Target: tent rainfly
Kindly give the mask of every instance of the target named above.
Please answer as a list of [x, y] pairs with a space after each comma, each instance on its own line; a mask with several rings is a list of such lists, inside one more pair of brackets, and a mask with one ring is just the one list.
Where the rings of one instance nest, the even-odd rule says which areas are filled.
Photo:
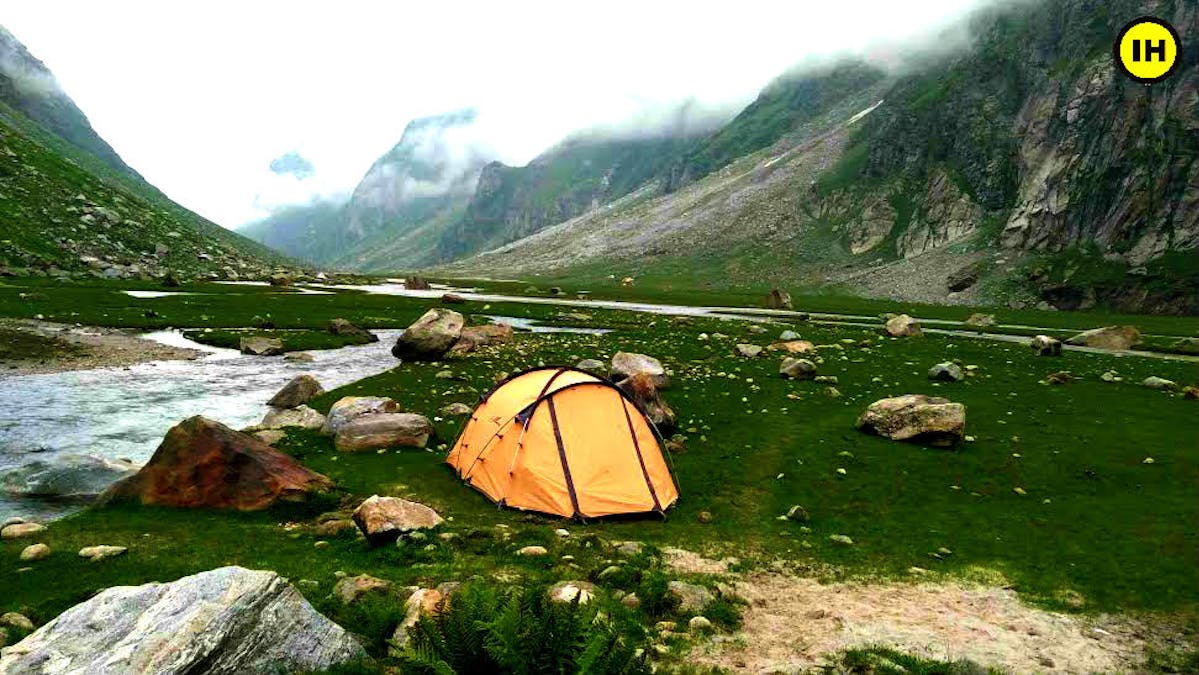
[[569, 517], [591, 517], [664, 511], [677, 501], [679, 493], [654, 428], [635, 403], [611, 383], [584, 371], [563, 367], [548, 367], [526, 371], [507, 378], [482, 399], [446, 459], [462, 479], [499, 505]]

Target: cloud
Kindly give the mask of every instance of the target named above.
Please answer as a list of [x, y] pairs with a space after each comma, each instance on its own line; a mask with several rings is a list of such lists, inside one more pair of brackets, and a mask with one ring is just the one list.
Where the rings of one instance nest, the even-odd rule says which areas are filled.
[[278, 175], [289, 175], [299, 180], [311, 178], [315, 173], [313, 164], [297, 152], [292, 151], [279, 156], [272, 160], [269, 165], [270, 171]]
[[[11, 0], [5, 4], [5, 23], [54, 73], [101, 134], [127, 162], [177, 201], [228, 227], [265, 215], [263, 204], [294, 197], [299, 201], [351, 191], [374, 161], [397, 142], [408, 120], [467, 107], [477, 108], [479, 117], [468, 132], [498, 160], [519, 166], [577, 131], [608, 126], [633, 131], [657, 126], [661, 114], [691, 100], [696, 110], [736, 111], [787, 68], [808, 58], [866, 54], [883, 46], [927, 40], [989, 0], [860, 0], [850, 3], [743, 0], [728, 12], [685, 1], [610, 0], [600, 12], [595, 4], [526, 0], [508, 2], [402, 3], [362, 0], [334, 4], [263, 0], [254, 3], [134, 0], [71, 4], [72, 21], [63, 22], [61, 6], [41, 0]], [[321, 169], [303, 180], [270, 171], [271, 161], [289, 153], [297, 154]]]

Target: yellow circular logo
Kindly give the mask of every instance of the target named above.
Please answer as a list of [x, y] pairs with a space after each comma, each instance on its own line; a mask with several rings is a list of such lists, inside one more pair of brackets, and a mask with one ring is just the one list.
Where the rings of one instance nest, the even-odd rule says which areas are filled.
[[1178, 34], [1170, 24], [1155, 17], [1146, 16], [1134, 20], [1124, 27], [1117, 38], [1113, 50], [1115, 61], [1124, 74], [1135, 81], [1148, 84], [1158, 82], [1169, 76], [1176, 68], [1179, 60], [1180, 42]]

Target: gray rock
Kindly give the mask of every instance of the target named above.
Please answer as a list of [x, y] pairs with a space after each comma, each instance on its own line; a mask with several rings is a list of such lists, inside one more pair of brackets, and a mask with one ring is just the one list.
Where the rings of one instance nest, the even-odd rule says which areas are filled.
[[1156, 376], [1151, 376], [1146, 378], [1142, 382], [1142, 386], [1152, 389], [1171, 392], [1176, 391], [1180, 388], [1176, 382]]
[[782, 360], [779, 369], [779, 374], [786, 378], [809, 380], [815, 378], [817, 370], [816, 366], [811, 360], [787, 357]]
[[928, 379], [936, 381], [947, 381], [956, 382], [965, 379], [965, 374], [961, 367], [952, 362], [943, 362], [932, 366], [928, 372]]
[[1037, 356], [1060, 356], [1062, 353], [1062, 343], [1055, 338], [1044, 335], [1036, 335], [1029, 341], [1029, 346]]
[[359, 397], [349, 396], [338, 400], [331, 408], [322, 429], [322, 433], [333, 435], [356, 418], [377, 413], [391, 413], [400, 411], [400, 407], [393, 399], [385, 397]]
[[289, 382], [266, 403], [270, 406], [280, 408], [293, 408], [301, 405], [324, 393], [324, 389], [314, 377], [306, 374], [302, 374], [295, 377]]
[[339, 428], [334, 438], [335, 448], [340, 451], [353, 451], [401, 446], [424, 448], [433, 432], [432, 422], [422, 415], [411, 413], [376, 413], [357, 417]]
[[419, 530], [434, 528], [443, 522], [442, 517], [432, 509], [420, 503], [394, 497], [383, 497], [374, 494], [355, 509], [352, 518], [369, 543], [376, 546], [394, 541], [402, 535]]
[[607, 369], [605, 365], [602, 361], [595, 359], [583, 359], [576, 364], [575, 368], [602, 376], [606, 375]]
[[699, 611], [714, 599], [712, 593], [705, 587], [676, 580], [668, 582], [668, 594], [677, 601], [679, 610], [684, 613], [694, 613]]
[[412, 360], [438, 360], [453, 346], [460, 336], [465, 322], [463, 317], [460, 313], [442, 308], [435, 308], [428, 311], [401, 334], [392, 349], [392, 353], [396, 358]]
[[851, 537], [841, 534], [834, 534], [829, 536], [830, 542], [843, 546], [852, 546], [854, 542]]
[[293, 408], [283, 409], [273, 409], [267, 412], [262, 421], [254, 428], [258, 431], [284, 429], [290, 427], [297, 427], [314, 430], [322, 429], [327, 422], [326, 417], [315, 410], [305, 405], [299, 405]]
[[89, 501], [94, 499], [112, 484], [136, 473], [140, 466], [127, 461], [109, 459], [87, 455], [67, 454], [43, 460], [39, 459], [4, 473], [0, 478], [0, 485], [6, 493], [18, 496], [69, 499]]
[[551, 602], [563, 604], [576, 603], [580, 605], [588, 604], [596, 595], [596, 586], [592, 583], [585, 581], [561, 581], [548, 588], [547, 595]]
[[240, 351], [245, 354], [257, 356], [276, 356], [284, 353], [284, 347], [282, 341], [276, 338], [256, 337], [243, 337], [240, 341]]
[[109, 558], [123, 555], [128, 551], [127, 547], [108, 545], [96, 545], [94, 546], [88, 546], [80, 549], [77, 555], [92, 562], [97, 562]]
[[900, 314], [887, 320], [885, 327], [886, 332], [893, 337], [917, 337], [923, 335], [919, 321], [908, 315], [904, 314]]
[[941, 447], [953, 446], [962, 438], [966, 412], [965, 406], [940, 398], [909, 394], [902, 396], [878, 400], [870, 405], [857, 420], [857, 428], [895, 440], [924, 442]]
[[390, 592], [392, 586], [391, 582], [365, 574], [354, 577], [341, 578], [334, 586], [333, 595], [345, 605], [352, 604], [365, 595], [375, 593], [384, 594]]
[[1126, 350], [1141, 341], [1138, 329], [1133, 326], [1110, 326], [1089, 330], [1078, 334], [1068, 339], [1066, 344], [1112, 350]]
[[444, 417], [455, 417], [469, 415], [474, 411], [470, 406], [460, 402], [454, 402], [439, 408], [438, 414]]
[[759, 356], [763, 351], [763, 347], [751, 344], [737, 344], [735, 348], [738, 354], [743, 357], [752, 358]]
[[72, 607], [0, 655], [0, 673], [120, 675], [181, 675], [200, 672], [210, 675], [321, 670], [365, 655], [359, 643], [347, 632], [315, 611], [301, 595], [274, 572], [249, 570], [239, 567], [223, 567], [170, 582], [109, 588], [89, 600]]
[[653, 378], [655, 386], [660, 389], [667, 388], [669, 384], [669, 378], [659, 360], [643, 354], [624, 352], [618, 352], [612, 357], [610, 373], [612, 379], [618, 381], [626, 379], [637, 373], [645, 373]]
[[794, 341], [800, 339], [800, 335], [796, 332], [792, 330], [785, 330], [780, 333], [777, 341], [784, 342]]

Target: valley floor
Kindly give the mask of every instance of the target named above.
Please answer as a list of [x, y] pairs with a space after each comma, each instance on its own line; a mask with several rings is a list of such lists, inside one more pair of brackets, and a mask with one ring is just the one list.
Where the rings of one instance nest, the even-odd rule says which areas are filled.
[[[759, 335], [749, 321], [523, 303], [469, 301], [452, 307], [477, 324], [495, 315], [612, 330], [606, 334], [518, 333], [515, 341], [435, 363], [406, 363], [330, 391], [308, 404], [323, 413], [342, 396], [383, 395], [433, 419], [437, 437], [428, 448], [359, 453], [337, 452], [328, 436], [292, 429], [277, 447], [337, 482], [338, 497], [316, 507], [237, 513], [116, 506], [88, 509], [54, 522], [36, 538], [54, 552], [36, 563], [17, 561], [28, 540], [0, 541], [0, 612], [20, 610], [40, 625], [104, 587], [170, 580], [227, 564], [278, 571], [323, 613], [363, 638], [379, 672], [390, 663], [388, 641], [404, 610], [401, 601], [342, 603], [331, 594], [340, 577], [369, 574], [401, 586], [431, 587], [448, 581], [534, 585], [570, 580], [594, 581], [607, 611], [644, 627], [660, 667], [689, 673], [708, 666], [735, 672], [795, 672], [879, 646], [945, 662], [964, 659], [1012, 673], [1165, 672], [1198, 664], [1199, 460], [1199, 402], [1139, 385], [1149, 375], [1199, 385], [1199, 367], [1192, 361], [1072, 351], [1059, 358], [1036, 357], [1022, 344], [945, 333], [898, 339], [881, 336], [877, 326], [821, 323], [782, 316]], [[438, 414], [449, 403], [473, 404], [501, 375], [541, 364], [573, 364], [586, 357], [607, 361], [617, 350], [655, 355], [674, 375], [663, 396], [679, 415], [679, 439], [671, 458], [682, 497], [665, 519], [566, 521], [498, 508], [457, 479], [443, 459], [463, 420]], [[18, 285], [0, 285], [0, 313], [15, 319], [42, 314], [49, 320], [126, 328], [238, 329], [268, 316], [279, 330], [318, 330], [338, 316], [370, 328], [405, 327], [438, 300], [339, 291], [322, 296], [269, 288], [197, 285], [189, 296], [131, 299], [118, 284], [56, 285]], [[854, 420], [870, 402], [908, 392], [944, 396], [967, 406], [966, 441], [956, 451], [895, 442], [857, 432]], [[400, 496], [427, 504], [449, 519], [428, 542], [371, 549], [355, 531], [328, 532], [321, 523], [342, 517], [371, 494]], [[715, 625], [715, 634], [686, 632], [691, 612], [667, 605], [627, 609], [611, 599], [629, 591], [645, 596], [661, 576], [704, 585], [717, 597], [701, 610]], [[736, 343], [770, 344], [786, 328], [814, 344], [819, 374], [838, 378], [834, 384], [781, 379], [776, 351], [753, 359], [736, 355]], [[930, 319], [965, 319], [964, 309], [815, 297], [796, 299], [800, 309], [870, 316], [895, 309]], [[1076, 330], [1104, 324], [1114, 317], [1099, 314], [994, 310], [1003, 323]], [[1119, 317], [1169, 341], [1195, 334], [1193, 318]], [[699, 304], [753, 305], [752, 298], [643, 288], [622, 292]], [[959, 383], [930, 382], [927, 369], [942, 361], [959, 361], [973, 374]], [[124, 556], [92, 563], [73, 552], [96, 543], [129, 547]], [[630, 540], [643, 543], [645, 553], [626, 558], [614, 546]], [[796, 504], [811, 514], [806, 524], [780, 517]], [[547, 548], [542, 558], [515, 554], [529, 544]], [[1069, 384], [1047, 385], [1048, 374], [1070, 372]]]

